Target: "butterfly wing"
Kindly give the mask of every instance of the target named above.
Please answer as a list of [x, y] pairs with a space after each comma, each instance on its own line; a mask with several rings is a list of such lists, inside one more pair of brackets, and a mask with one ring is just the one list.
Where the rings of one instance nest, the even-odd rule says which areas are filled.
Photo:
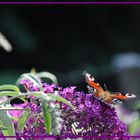
[[115, 104], [120, 103], [126, 100], [136, 98], [136, 95], [129, 93], [125, 94], [121, 93], [113, 93], [115, 94], [111, 94], [112, 99], [112, 103]]
[[103, 92], [104, 91], [102, 87], [101, 88], [100, 84], [95, 81], [94, 77], [85, 71], [84, 70], [83, 74], [85, 77], [85, 79], [88, 84], [88, 85], [97, 90], [97, 92]]

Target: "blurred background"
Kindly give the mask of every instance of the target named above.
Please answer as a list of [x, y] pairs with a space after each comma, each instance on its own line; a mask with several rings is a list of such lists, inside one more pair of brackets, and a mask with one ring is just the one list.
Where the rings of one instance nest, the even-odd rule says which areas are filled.
[[[14, 84], [18, 77], [23, 73], [30, 72], [31, 68], [35, 68], [38, 72], [43, 71], [49, 71], [56, 75], [58, 79], [59, 85], [66, 87], [66, 86], [75, 85], [81, 90], [87, 91], [86, 86], [82, 72], [85, 70], [92, 74], [101, 85], [105, 83], [109, 91], [119, 91], [125, 93], [130, 92], [139, 96], [140, 92], [140, 34], [140, 5], [0, 5], [0, 31], [6, 37], [13, 47], [12, 51], [8, 54], [1, 46], [0, 51], [0, 84]], [[134, 100], [123, 104], [131, 111], [139, 110], [140, 104], [138, 100]]]

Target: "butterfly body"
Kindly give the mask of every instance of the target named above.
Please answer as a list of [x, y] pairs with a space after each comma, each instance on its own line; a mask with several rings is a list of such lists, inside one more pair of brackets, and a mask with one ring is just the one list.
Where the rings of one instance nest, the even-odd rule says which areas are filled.
[[88, 86], [89, 92], [93, 93], [94, 96], [99, 99], [106, 103], [111, 104], [117, 104], [122, 102], [128, 99], [131, 99], [136, 97], [136, 95], [129, 93], [125, 94], [118, 92], [113, 92], [113, 93], [107, 90], [104, 90], [100, 85], [100, 84], [95, 81], [94, 77], [85, 71], [84, 70], [83, 74], [85, 77], [85, 79], [88, 84]]

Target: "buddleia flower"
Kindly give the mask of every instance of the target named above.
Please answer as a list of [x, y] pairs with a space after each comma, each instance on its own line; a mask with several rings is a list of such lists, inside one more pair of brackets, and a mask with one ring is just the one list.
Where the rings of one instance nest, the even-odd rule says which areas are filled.
[[[63, 103], [59, 102], [58, 101], [60, 108], [58, 109], [62, 112], [57, 114], [57, 110], [56, 113], [52, 108], [52, 112], [54, 112], [54, 118], [51, 120], [55, 120], [58, 123], [54, 123], [53, 126], [54, 135], [58, 135], [56, 131], [57, 126], [60, 130], [59, 135], [64, 136], [66, 135], [69, 136], [114, 136], [112, 137], [118, 136], [123, 138], [120, 139], [127, 139], [122, 137], [127, 136], [129, 135], [127, 129], [126, 125], [122, 122], [119, 119], [116, 112], [116, 108], [99, 100], [89, 93], [85, 93], [82, 91], [77, 91], [75, 86], [72, 86], [64, 88], [57, 86], [53, 84], [50, 85], [42, 82], [43, 92], [46, 94], [50, 93], [55, 94], [56, 86], [57, 88], [57, 95], [61, 96], [62, 97], [71, 102], [75, 109], [70, 108], [69, 106]], [[34, 125], [33, 124], [38, 120], [32, 119], [28, 119], [27, 123], [29, 127], [28, 129], [25, 129], [24, 134], [29, 135], [33, 134], [35, 135], [39, 135], [43, 136], [46, 135], [42, 117], [38, 118], [39, 125], [38, 127]], [[40, 114], [41, 110], [42, 109], [38, 106], [30, 102], [31, 103], [27, 103], [26, 107], [30, 107], [32, 112], [36, 112], [36, 114]], [[37, 89], [32, 83], [28, 81], [23, 81], [25, 82], [21, 82], [27, 89], [32, 91]], [[59, 115], [61, 119], [58, 122], [55, 119], [55, 115]], [[113, 139], [119, 139], [117, 137]]]

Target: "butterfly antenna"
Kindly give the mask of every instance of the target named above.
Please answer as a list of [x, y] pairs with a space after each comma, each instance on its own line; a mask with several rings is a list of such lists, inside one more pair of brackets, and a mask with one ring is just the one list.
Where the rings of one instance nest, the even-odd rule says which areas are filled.
[[107, 87], [105, 83], [104, 86], [106, 91], [107, 91]]

